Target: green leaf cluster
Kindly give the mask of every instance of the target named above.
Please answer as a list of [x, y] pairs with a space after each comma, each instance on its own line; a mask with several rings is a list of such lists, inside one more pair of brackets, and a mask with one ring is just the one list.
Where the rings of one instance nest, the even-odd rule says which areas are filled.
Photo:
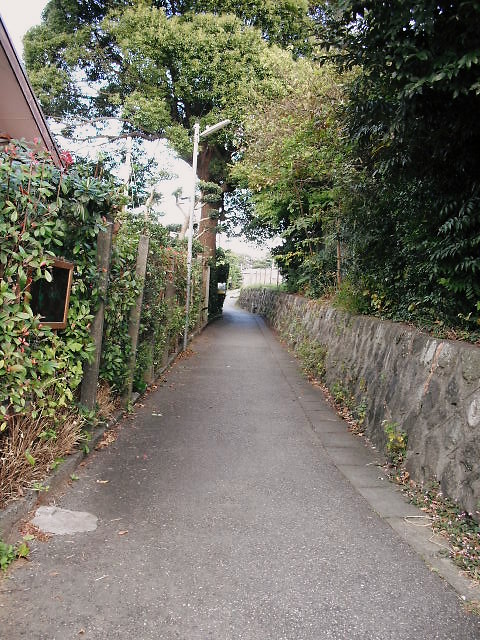
[[[194, 118], [201, 118], [206, 126], [216, 121], [220, 113], [225, 117], [234, 111], [239, 95], [269, 75], [268, 64], [263, 55], [268, 48], [280, 46], [297, 55], [311, 51], [313, 27], [308, 0], [296, 2], [290, 0], [242, 2], [223, 1], [151, 2], [147, 0], [87, 2], [79, 4], [73, 0], [50, 0], [44, 12], [43, 24], [28, 31], [24, 41], [26, 65], [33, 85], [47, 114], [59, 117], [78, 116], [86, 117], [117, 116], [124, 120], [127, 128], [160, 137], [168, 137], [182, 151], [187, 142], [182, 128], [191, 128]], [[92, 89], [87, 96], [81, 87], [86, 81]]]
[[346, 210], [346, 220], [351, 240], [351, 277], [359, 292], [364, 291], [369, 310], [390, 317], [429, 325], [444, 324], [469, 330], [474, 339], [479, 319], [477, 303], [480, 298], [479, 272], [480, 268], [480, 182], [479, 137], [475, 114], [480, 108], [478, 38], [480, 23], [480, 5], [472, 1], [437, 3], [426, 0], [414, 3], [397, 1], [389, 3], [343, 2], [330, 12], [330, 41], [335, 44], [339, 62], [346, 67], [356, 66], [360, 71], [350, 87], [345, 119], [359, 170], [351, 190], [352, 198]]
[[6, 572], [10, 564], [17, 559], [29, 557], [30, 549], [27, 543], [33, 536], [25, 536], [23, 540], [14, 545], [6, 543], [0, 539], [0, 571]]
[[[83, 363], [91, 357], [93, 350], [89, 327], [96, 305], [96, 236], [106, 216], [114, 213], [122, 201], [110, 182], [96, 179], [84, 173], [80, 167], [67, 173], [54, 166], [47, 154], [22, 142], [12, 141], [0, 155], [0, 431], [6, 432], [18, 416], [29, 414], [35, 420], [39, 415], [54, 419], [62, 408], [73, 405], [75, 391], [82, 379]], [[72, 261], [75, 265], [70, 301], [67, 328], [58, 332], [41, 325], [41, 318], [32, 313], [30, 289], [32, 283], [41, 280], [51, 281], [54, 255]]]
[[284, 245], [275, 250], [289, 289], [318, 297], [336, 291], [337, 303], [347, 305], [350, 310], [406, 321], [454, 336], [478, 340], [480, 297], [480, 164], [478, 130], [475, 118], [480, 106], [478, 40], [480, 8], [473, 0], [456, 3], [406, 2], [398, 0], [388, 3], [347, 1], [328, 3], [314, 15], [324, 49], [316, 50], [322, 67], [309, 70], [307, 60], [296, 66], [301, 79], [295, 81], [290, 67], [288, 76], [289, 95], [253, 102], [249, 116], [246, 112], [244, 146], [235, 158], [234, 173], [240, 188], [234, 204], [250, 236], [283, 234]]
[[[39, 478], [69, 452], [82, 435], [82, 425], [94, 416], [86, 414], [77, 404], [84, 364], [93, 356], [94, 348], [89, 329], [99, 301], [97, 260], [97, 234], [110, 221], [123, 222], [114, 238], [109, 286], [105, 303], [105, 316], [100, 378], [108, 383], [118, 395], [124, 390], [131, 347], [128, 327], [131, 308], [135, 304], [141, 284], [135, 272], [139, 234], [144, 232], [151, 237], [142, 311], [135, 385], [141, 391], [146, 367], [159, 370], [167, 353], [174, 349], [183, 331], [186, 281], [186, 241], [172, 241], [167, 229], [154, 220], [140, 218], [123, 209], [125, 198], [123, 190], [107, 177], [98, 178], [91, 174], [95, 167], [78, 165], [68, 171], [56, 167], [46, 153], [24, 142], [12, 141], [0, 154], [0, 449], [3, 462], [8, 460], [8, 468], [0, 478], [6, 498], [12, 496], [22, 484], [45, 490]], [[54, 256], [75, 263], [66, 329], [55, 331], [41, 324], [42, 318], [32, 312], [30, 289], [33, 283], [43, 280], [51, 281]], [[190, 328], [195, 327], [201, 308], [201, 267], [195, 260], [193, 272], [193, 289]], [[5, 563], [11, 559], [8, 548], [5, 552]], [[166, 299], [167, 283], [173, 293]], [[16, 467], [12, 459], [16, 454], [18, 458]]]
[[105, 129], [105, 118], [115, 118], [121, 125], [122, 133], [148, 139], [166, 138], [177, 153], [189, 162], [192, 155], [191, 131], [195, 122], [199, 121], [202, 129], [228, 117], [233, 125], [202, 142], [199, 157], [199, 175], [206, 181], [213, 180], [222, 185], [222, 195], [226, 190], [227, 173], [226, 166], [236, 148], [236, 128], [241, 125], [243, 105], [250, 104], [257, 93], [272, 97], [285, 90], [280, 61], [311, 54], [314, 42], [316, 4], [305, 0], [259, 0], [237, 1], [187, 0], [179, 2], [156, 0], [95, 0], [79, 3], [73, 0], [50, 0], [45, 9], [42, 24], [30, 30], [24, 38], [25, 60], [30, 79], [46, 114], [64, 122], [69, 133], [86, 121], [101, 130]]
[[[128, 331], [130, 313], [143, 283], [143, 295], [134, 379], [134, 389], [141, 392], [146, 388], [145, 377], [150, 371], [153, 376], [164, 366], [166, 356], [177, 348], [178, 341], [184, 330], [186, 285], [186, 242], [171, 238], [167, 229], [154, 220], [141, 218], [129, 212], [124, 212], [122, 216], [123, 223], [114, 239], [111, 266], [110, 281], [105, 309], [104, 333], [100, 371], [100, 378], [108, 383], [114, 394], [121, 394], [124, 390], [128, 375], [128, 368], [131, 351], [131, 342]], [[198, 320], [201, 306], [201, 267], [195, 259], [192, 266], [192, 297], [189, 318], [190, 330], [194, 328]], [[138, 241], [141, 232], [149, 236], [149, 249], [145, 282], [141, 283], [135, 273]], [[172, 295], [166, 296], [167, 287]]]
[[242, 153], [237, 162], [232, 165], [232, 175], [237, 181], [239, 188], [248, 190], [255, 207], [243, 210], [235, 222], [242, 222], [244, 230], [254, 239], [259, 229], [282, 234], [284, 241], [282, 246], [274, 250], [277, 262], [281, 266], [290, 288], [314, 296], [335, 285], [335, 248], [343, 200], [343, 184], [347, 182], [352, 172], [347, 145], [343, 133], [344, 126], [336, 114], [345, 99], [344, 86], [348, 77], [338, 74], [330, 63], [319, 68], [305, 59], [284, 66], [284, 80], [288, 88], [283, 97], [264, 100], [260, 110], [254, 108], [245, 120]]

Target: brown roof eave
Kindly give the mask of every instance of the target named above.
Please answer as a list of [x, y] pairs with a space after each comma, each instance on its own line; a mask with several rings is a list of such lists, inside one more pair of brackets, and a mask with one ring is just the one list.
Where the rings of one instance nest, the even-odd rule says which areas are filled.
[[45, 117], [38, 102], [24, 69], [18, 57], [4, 23], [0, 15], [0, 43], [3, 48], [12, 72], [21, 91], [32, 118], [39, 132], [39, 136], [42, 140], [46, 148], [50, 153], [55, 164], [59, 167], [63, 166], [59, 150], [54, 140], [49, 128]]

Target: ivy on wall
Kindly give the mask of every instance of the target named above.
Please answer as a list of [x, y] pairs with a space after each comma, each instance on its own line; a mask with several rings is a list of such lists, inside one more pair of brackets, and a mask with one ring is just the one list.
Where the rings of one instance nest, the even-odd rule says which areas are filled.
[[[183, 331], [186, 281], [186, 246], [170, 238], [166, 229], [154, 221], [140, 219], [125, 211], [123, 189], [107, 176], [99, 177], [96, 166], [79, 164], [59, 170], [43, 150], [14, 140], [0, 154], [0, 459], [0, 504], [27, 486], [31, 486], [57, 465], [60, 458], [71, 451], [81, 437], [84, 421], [77, 400], [84, 365], [93, 355], [94, 349], [89, 329], [98, 303], [96, 255], [97, 235], [108, 220], [123, 222], [113, 241], [110, 281], [105, 308], [104, 337], [100, 376], [116, 395], [124, 390], [131, 347], [128, 332], [129, 316], [141, 284], [134, 273], [139, 233], [150, 235], [150, 247], [141, 320], [135, 385], [140, 392], [145, 388], [144, 373], [147, 368], [158, 371], [166, 352], [176, 347]], [[55, 331], [41, 324], [41, 318], [32, 311], [30, 290], [34, 282], [51, 281], [54, 256], [75, 263], [66, 329]], [[196, 325], [201, 304], [200, 268], [194, 263], [190, 328]], [[166, 286], [169, 281], [171, 295], [166, 298]]]
[[[140, 329], [137, 348], [136, 367], [134, 378], [134, 389], [141, 392], [145, 390], [147, 377], [152, 377], [162, 366], [168, 353], [175, 349], [184, 330], [186, 285], [186, 243], [170, 237], [168, 229], [153, 220], [140, 218], [124, 213], [119, 233], [114, 237], [110, 282], [105, 312], [104, 341], [100, 374], [100, 378], [108, 383], [113, 391], [119, 395], [123, 392], [127, 378], [127, 371], [131, 350], [128, 328], [130, 312], [135, 303], [139, 290], [140, 283], [135, 275], [136, 251], [140, 234], [149, 235], [149, 249], [144, 287]], [[188, 328], [193, 329], [198, 321], [201, 304], [201, 271], [195, 259], [192, 266], [192, 296]], [[172, 295], [167, 296], [168, 287]]]
[[[23, 142], [13, 141], [0, 153], [0, 448], [2, 463], [0, 467], [0, 494], [2, 502], [27, 483], [45, 475], [59, 457], [69, 452], [81, 435], [83, 418], [75, 408], [75, 396], [82, 379], [83, 363], [93, 355], [93, 348], [89, 330], [97, 302], [96, 273], [96, 236], [108, 217], [114, 215], [123, 202], [123, 197], [110, 180], [95, 178], [90, 168], [81, 166], [59, 170], [47, 154], [38, 148], [32, 149]], [[52, 281], [53, 256], [61, 257], [74, 263], [74, 268], [67, 327], [59, 332], [40, 324], [40, 318], [32, 312], [30, 287], [37, 281]]]
[[[96, 304], [96, 269], [95, 265], [96, 237], [107, 216], [112, 215], [121, 204], [121, 197], [108, 180], [100, 180], [84, 174], [81, 167], [68, 172], [57, 169], [43, 151], [31, 151], [25, 143], [12, 142], [0, 155], [0, 381], [0, 430], [5, 431], [15, 416], [24, 412], [27, 405], [34, 418], [39, 410], [53, 416], [58, 408], [70, 403], [82, 377], [82, 363], [92, 355], [89, 327]], [[32, 313], [30, 289], [31, 283], [41, 280], [51, 281], [54, 255], [75, 262], [67, 328], [57, 332], [40, 325], [40, 319]]]

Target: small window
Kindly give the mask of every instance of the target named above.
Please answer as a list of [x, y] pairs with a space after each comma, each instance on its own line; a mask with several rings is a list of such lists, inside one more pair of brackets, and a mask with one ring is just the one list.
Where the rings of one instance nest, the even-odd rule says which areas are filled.
[[31, 297], [31, 307], [34, 315], [40, 315], [41, 325], [50, 327], [53, 329], [65, 329], [67, 324], [67, 317], [74, 264], [60, 259], [55, 259], [51, 268], [52, 280], [53, 281], [49, 282], [43, 279], [33, 282], [30, 287]]

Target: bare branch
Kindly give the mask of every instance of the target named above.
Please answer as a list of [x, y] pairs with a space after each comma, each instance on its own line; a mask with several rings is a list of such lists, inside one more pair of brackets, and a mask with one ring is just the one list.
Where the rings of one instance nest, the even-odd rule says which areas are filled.
[[135, 131], [131, 132], [127, 132], [119, 134], [111, 135], [103, 133], [96, 135], [88, 135], [83, 137], [79, 136], [72, 138], [72, 141], [78, 143], [104, 139], [104, 141], [99, 144], [108, 144], [115, 141], [125, 139], [129, 137], [134, 137], [142, 139], [149, 141], [155, 141], [159, 139], [157, 135], [146, 134], [140, 131]]
[[[106, 138], [109, 142], [128, 137], [135, 137], [151, 141], [155, 141], [161, 139], [161, 135], [151, 133], [138, 129], [137, 129], [132, 131], [115, 134], [99, 133], [95, 135], [90, 135], [83, 137], [76, 136], [74, 141], [88, 141], [97, 138]], [[128, 124], [132, 123], [127, 119], [111, 116], [88, 118], [77, 116], [75, 120], [69, 121], [62, 119], [57, 116], [48, 116], [55, 122], [66, 127], [77, 127], [89, 125], [93, 125], [100, 122], [109, 121], [113, 121]]]
[[190, 217], [190, 214], [183, 209], [179, 203], [179, 200], [177, 196], [176, 199], [176, 206], [181, 212], [184, 218], [184, 221], [181, 227], [181, 229], [179, 233], [179, 239], [183, 239], [185, 237], [187, 229], [188, 229]]

